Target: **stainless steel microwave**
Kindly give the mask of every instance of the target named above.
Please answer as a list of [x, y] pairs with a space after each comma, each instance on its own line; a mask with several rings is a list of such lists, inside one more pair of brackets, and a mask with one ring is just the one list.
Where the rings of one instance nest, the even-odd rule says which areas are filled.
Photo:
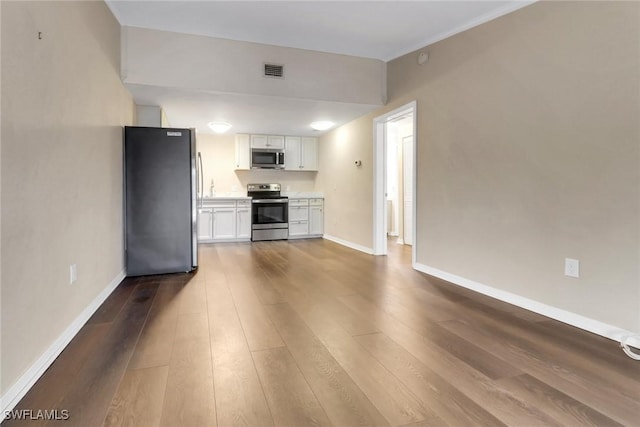
[[280, 149], [251, 148], [251, 168], [276, 169], [284, 169], [285, 165], [285, 151]]

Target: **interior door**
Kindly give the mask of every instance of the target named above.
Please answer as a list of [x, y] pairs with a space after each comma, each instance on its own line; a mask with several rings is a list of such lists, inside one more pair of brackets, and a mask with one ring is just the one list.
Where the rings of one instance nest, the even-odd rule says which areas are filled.
[[402, 139], [403, 149], [403, 195], [404, 201], [403, 226], [404, 234], [403, 239], [405, 244], [409, 245], [413, 244], [412, 238], [413, 222], [413, 151], [413, 136], [407, 136]]

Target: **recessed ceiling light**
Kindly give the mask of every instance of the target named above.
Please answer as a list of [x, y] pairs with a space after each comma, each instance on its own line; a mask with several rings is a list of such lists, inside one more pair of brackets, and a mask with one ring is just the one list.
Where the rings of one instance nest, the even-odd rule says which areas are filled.
[[334, 126], [335, 123], [330, 121], [317, 121], [310, 124], [311, 128], [318, 131], [323, 131], [328, 129]]
[[229, 130], [232, 126], [231, 124], [223, 122], [212, 122], [208, 124], [209, 128], [216, 133], [220, 134], [224, 133]]

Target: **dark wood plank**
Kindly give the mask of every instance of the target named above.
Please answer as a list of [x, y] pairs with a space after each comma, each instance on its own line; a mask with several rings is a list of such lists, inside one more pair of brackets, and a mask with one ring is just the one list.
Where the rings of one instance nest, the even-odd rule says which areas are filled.
[[640, 411], [640, 386], [635, 390], [636, 397], [623, 395], [620, 390], [611, 387], [599, 380], [597, 372], [599, 366], [593, 365], [591, 374], [578, 368], [566, 362], [560, 364], [553, 358], [544, 354], [543, 347], [538, 348], [530, 343], [525, 339], [510, 335], [504, 336], [497, 330], [485, 328], [482, 324], [470, 323], [462, 321], [449, 321], [444, 324], [448, 329], [457, 334], [468, 339], [473, 339], [476, 344], [488, 351], [496, 353], [509, 362], [520, 366], [521, 370], [543, 382], [600, 412], [622, 424], [634, 424]]
[[127, 369], [137, 369], [168, 365], [173, 346], [178, 313], [178, 306], [175, 301], [184, 286], [180, 283], [172, 282], [158, 282], [158, 289], [145, 324], [128, 365]]
[[140, 281], [135, 278], [125, 278], [101, 305], [91, 317], [87, 323], [91, 324], [96, 323], [112, 322], [116, 317], [131, 295], [136, 286]]
[[158, 367], [127, 371], [114, 397], [103, 425], [104, 427], [131, 426], [150, 427], [159, 425], [162, 413], [162, 408], [168, 372], [167, 365]]
[[191, 280], [183, 283], [180, 291], [177, 295], [175, 300], [178, 306], [178, 313], [207, 313], [207, 305], [205, 287], [205, 279], [202, 277], [196, 276]]
[[274, 424], [260, 384], [241, 324], [229, 289], [226, 280], [206, 281], [211, 350], [213, 359], [213, 369], [217, 418], [220, 426], [269, 426]]
[[252, 353], [267, 399], [276, 426], [327, 426], [331, 424], [296, 364], [288, 349], [282, 347]]
[[476, 425], [480, 426], [491, 425], [505, 425], [457, 389], [453, 387], [443, 378], [432, 371], [425, 365], [383, 334], [378, 333], [360, 336], [356, 339], [376, 358], [424, 401], [429, 404], [436, 417], [443, 420], [448, 424], [453, 426], [460, 425]]
[[619, 343], [609, 339], [575, 327], [552, 320], [548, 320], [531, 326], [531, 331], [543, 339], [558, 347], [592, 360], [606, 370], [614, 370], [619, 374], [631, 378], [636, 382], [640, 382], [640, 370], [637, 362], [627, 356], [620, 350]]
[[523, 399], [536, 405], [536, 406], [545, 408], [545, 412], [564, 425], [573, 425], [603, 427], [619, 427], [623, 425], [550, 386], [527, 374], [524, 374], [519, 376], [505, 379], [500, 381], [501, 386]]
[[450, 374], [445, 379], [450, 385], [460, 390], [464, 390], [464, 394], [483, 408], [491, 408], [491, 414], [506, 424], [521, 425], [525, 424], [540, 425], [558, 425], [541, 411], [512, 395], [502, 388], [494, 381], [444, 349], [433, 344], [410, 328], [392, 317], [380, 312], [376, 313], [377, 308], [362, 298], [353, 296], [341, 298], [356, 310], [365, 310], [375, 317], [379, 323], [379, 328], [405, 350], [434, 372], [446, 372]]
[[[101, 351], [102, 343], [111, 327], [111, 323], [97, 323], [85, 325], [33, 387], [17, 405], [15, 410], [38, 410], [65, 409], [60, 406], [61, 401], [73, 386], [78, 377], [78, 372], [82, 370], [89, 359], [93, 357], [96, 351]], [[25, 426], [26, 421], [8, 420], [2, 423], [3, 427]], [[34, 426], [41, 426], [49, 423], [45, 420], [35, 420], [27, 424]]]
[[247, 254], [243, 251], [241, 246], [233, 246], [230, 251], [219, 251], [218, 257], [225, 274], [229, 288], [249, 346], [251, 351], [280, 347], [284, 346], [283, 341], [271, 323], [259, 299], [255, 293], [245, 273], [244, 268], [238, 268], [238, 257], [248, 259]]
[[105, 338], [82, 369], [78, 371], [73, 385], [60, 403], [60, 407], [70, 410], [70, 418], [67, 423], [74, 426], [94, 426], [102, 424], [110, 404], [131, 356], [150, 309], [158, 286], [152, 283], [146, 284], [138, 284], [128, 301], [112, 324]]
[[287, 304], [268, 305], [269, 315], [279, 331], [288, 348], [313, 391], [332, 422], [337, 426], [348, 425], [368, 426], [377, 425], [388, 425], [386, 420], [367, 398], [321, 343], [305, 325], [291, 307]]
[[324, 345], [333, 357], [364, 393], [385, 418], [393, 425], [399, 425], [423, 420], [434, 415], [426, 403], [419, 398], [382, 365], [333, 319], [330, 314], [318, 307], [304, 305], [295, 307], [297, 313], [316, 336]]
[[[161, 425], [165, 427], [211, 427], [216, 426], [216, 413], [211, 353], [209, 338], [193, 339], [181, 336], [174, 347], [170, 363], [163, 409]], [[183, 330], [181, 322], [178, 330]], [[187, 314], [186, 316], [194, 316], [194, 314]]]

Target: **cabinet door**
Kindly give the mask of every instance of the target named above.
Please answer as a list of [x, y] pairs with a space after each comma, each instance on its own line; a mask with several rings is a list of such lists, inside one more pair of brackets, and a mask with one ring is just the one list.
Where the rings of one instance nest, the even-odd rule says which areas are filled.
[[301, 158], [301, 137], [291, 137], [287, 136], [285, 140], [285, 170], [300, 170], [301, 164], [300, 160]]
[[213, 208], [213, 239], [235, 239], [236, 233], [236, 208]]
[[237, 134], [235, 142], [235, 170], [250, 170], [250, 135], [246, 134]]
[[318, 149], [317, 138], [313, 137], [301, 137], [301, 169], [309, 171], [318, 171]]
[[289, 221], [308, 221], [308, 210], [309, 208], [305, 206], [289, 206]]
[[323, 206], [310, 206], [309, 211], [309, 235], [323, 235], [323, 224], [324, 220], [323, 213]]
[[251, 144], [251, 148], [269, 148], [268, 145], [268, 136], [266, 135], [252, 135], [250, 136]]
[[198, 232], [198, 240], [211, 240], [213, 237], [212, 221], [213, 217], [213, 209], [198, 209], [198, 222], [197, 226]]
[[236, 224], [237, 230], [236, 237], [239, 239], [247, 239], [251, 238], [251, 217], [250, 208], [240, 208], [240, 206], [237, 210], [236, 220]]
[[309, 233], [309, 225], [308, 221], [289, 221], [289, 237], [302, 236], [307, 236]]
[[284, 136], [274, 135], [269, 135], [267, 138], [267, 147], [273, 149], [284, 149], [285, 147], [285, 138]]

